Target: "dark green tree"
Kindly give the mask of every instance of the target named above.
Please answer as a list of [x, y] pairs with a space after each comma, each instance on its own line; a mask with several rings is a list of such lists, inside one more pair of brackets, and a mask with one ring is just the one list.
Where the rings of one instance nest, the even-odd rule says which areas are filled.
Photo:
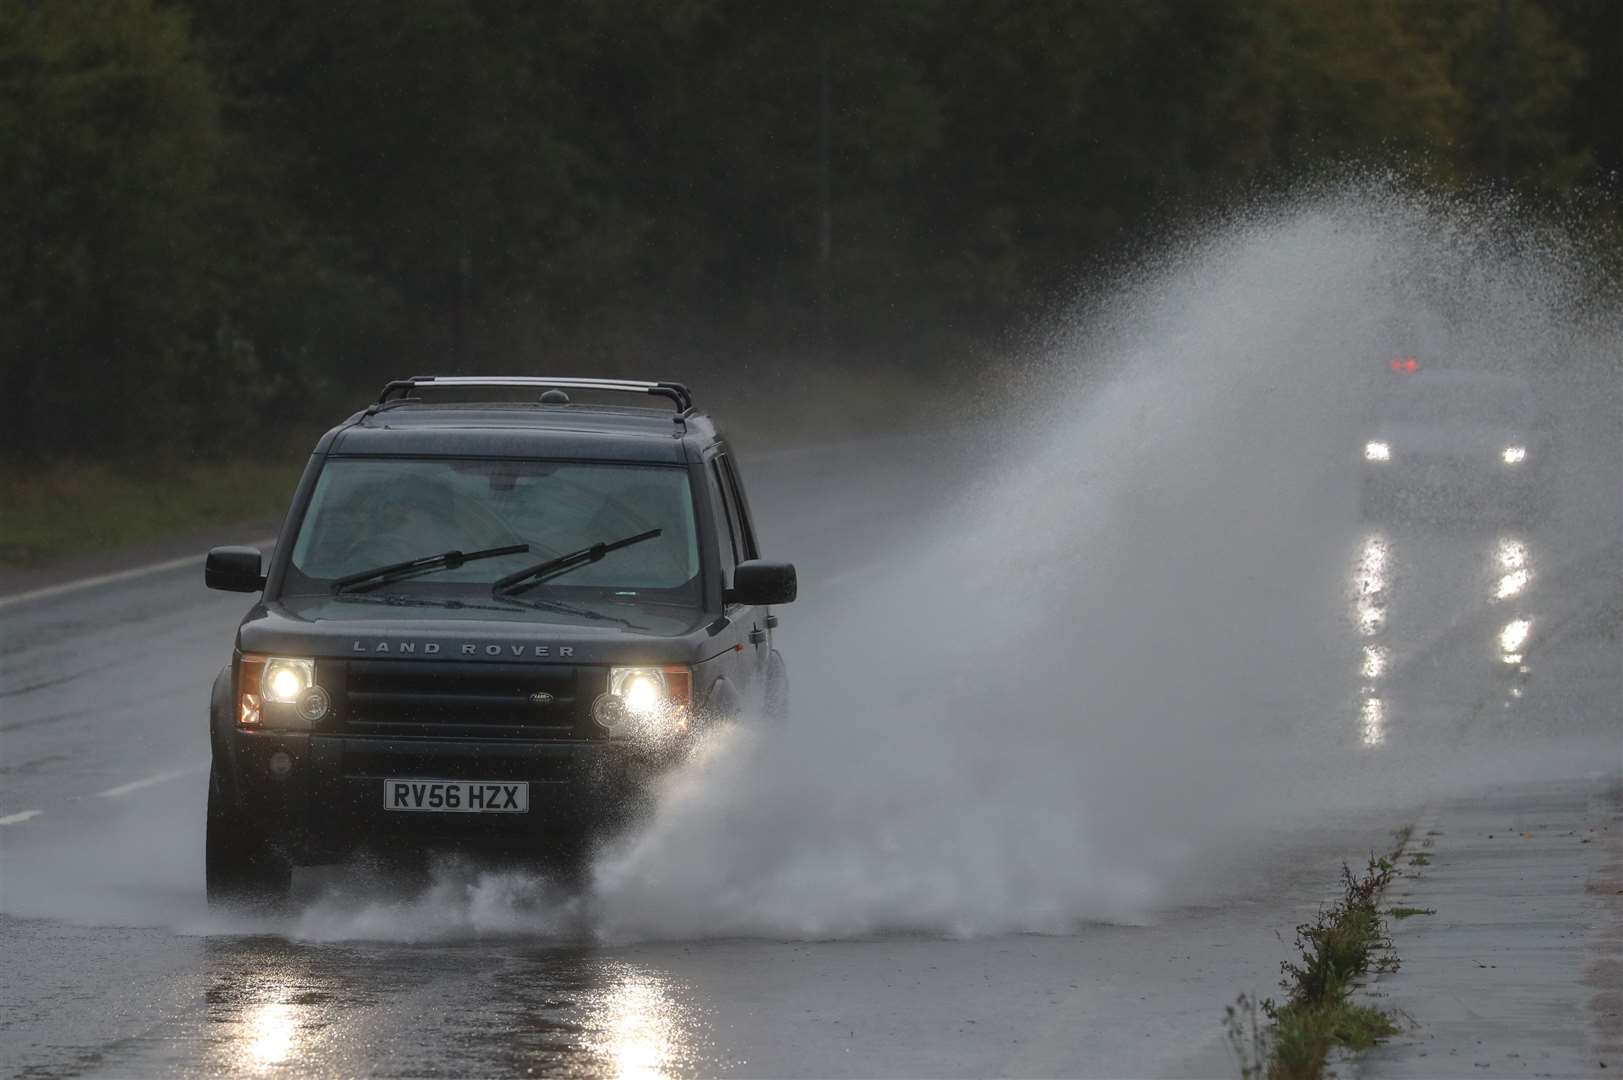
[[218, 138], [215, 103], [204, 67], [193, 57], [185, 16], [143, 0], [62, 0], [46, 4], [0, 0], [0, 206], [0, 355], [5, 366], [4, 450], [13, 454], [64, 449], [115, 452], [156, 436], [164, 439], [187, 420], [175, 406], [178, 382], [195, 367], [206, 313], [201, 303], [206, 251], [201, 245]]

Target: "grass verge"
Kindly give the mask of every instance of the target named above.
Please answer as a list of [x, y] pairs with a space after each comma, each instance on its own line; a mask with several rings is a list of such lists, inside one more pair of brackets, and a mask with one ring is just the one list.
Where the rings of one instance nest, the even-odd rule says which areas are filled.
[[0, 563], [15, 566], [38, 566], [62, 558], [153, 541], [223, 525], [280, 519], [303, 466], [303, 461], [287, 464], [228, 462], [189, 464], [154, 469], [143, 475], [130, 475], [103, 465], [58, 465], [26, 471], [12, 467], [0, 476]]
[[1283, 962], [1281, 988], [1287, 994], [1283, 1004], [1267, 999], [1256, 1003], [1243, 994], [1226, 1011], [1228, 1037], [1245, 1080], [1316, 1080], [1324, 1076], [1329, 1055], [1335, 1048], [1358, 1052], [1399, 1031], [1393, 1017], [1373, 1007], [1352, 1003], [1351, 996], [1358, 979], [1372, 971], [1395, 971], [1398, 962], [1378, 909], [1379, 898], [1393, 877], [1395, 861], [1408, 837], [1407, 831], [1397, 834], [1399, 849], [1389, 858], [1372, 857], [1361, 875], [1344, 866], [1342, 898], [1320, 911], [1315, 921], [1297, 926], [1298, 960]]

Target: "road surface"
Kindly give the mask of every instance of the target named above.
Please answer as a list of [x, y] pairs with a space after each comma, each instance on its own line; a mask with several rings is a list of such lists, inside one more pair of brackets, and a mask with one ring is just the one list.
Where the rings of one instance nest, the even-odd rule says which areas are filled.
[[[298, 1072], [302, 1075], [1232, 1075], [1220, 1019], [1237, 992], [1271, 993], [1294, 926], [1332, 892], [1341, 861], [1390, 844], [1389, 832], [1489, 783], [1512, 799], [1521, 782], [1603, 793], [1618, 781], [1619, 698], [1616, 534], [1603, 524], [1575, 539], [1470, 525], [1400, 530], [1359, 522], [1346, 476], [1303, 480], [1347, 494], [1315, 528], [1313, 549], [1334, 555], [1288, 571], [1339, 599], [1345, 633], [1300, 680], [1226, 680], [1211, 717], [1258, 717], [1285, 747], [1256, 750], [1263, 769], [1301, 777], [1186, 852], [1168, 838], [1203, 837], [1200, 803], [1215, 817], [1259, 772], [1191, 777], [1188, 801], [1076, 768], [1101, 799], [1053, 803], [1057, 817], [1080, 805], [1092, 816], [1087, 839], [1034, 856], [1005, 834], [1009, 859], [966, 868], [905, 816], [888, 862], [853, 845], [854, 881], [904, 866], [908, 887], [839, 911], [810, 884], [806, 911], [769, 895], [753, 910], [702, 908], [675, 920], [624, 913], [608, 932], [578, 897], [522, 879], [445, 877], [428, 894], [399, 897], [361, 871], [300, 872], [295, 912], [264, 920], [208, 912], [201, 895], [206, 695], [247, 599], [205, 591], [194, 565], [0, 606], [0, 1072], [31, 1076]], [[978, 439], [937, 435], [745, 459], [769, 553], [800, 564], [803, 600], [783, 613], [799, 703], [826, 670], [828, 643], [880, 632], [850, 612], [876, 599], [897, 609], [888, 633], [937, 634], [906, 622], [907, 609], [931, 610], [909, 567], [925, 536], [951, 532], [967, 477], [983, 476], [1002, 451]], [[955, 800], [1003, 799], [1032, 821], [1032, 803], [995, 790], [964, 784]], [[1114, 618], [1151, 648], [1162, 619]], [[931, 650], [915, 648], [895, 662], [911, 676], [927, 669]], [[1056, 622], [1052, 631], [1107, 625], [1095, 612]], [[1313, 602], [1295, 590], [1269, 601], [1271, 612]], [[1048, 669], [1032, 680], [1058, 684], [1068, 672]], [[1504, 628], [1529, 619], [1527, 641]], [[1149, 886], [1111, 891], [1129, 875]]]

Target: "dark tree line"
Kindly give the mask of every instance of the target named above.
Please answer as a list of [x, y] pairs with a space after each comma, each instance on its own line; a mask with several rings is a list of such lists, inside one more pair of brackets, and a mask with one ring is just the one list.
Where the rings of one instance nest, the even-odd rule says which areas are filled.
[[1035, 306], [1074, 287], [1078, 268], [1138, 243], [1152, 225], [1198, 215], [1336, 160], [1400, 161], [1438, 183], [1499, 180], [1548, 198], [1615, 198], [1623, 156], [1623, 5], [1607, 0], [950, 0], [768, 4], [705, 0], [258, 0], [0, 0], [0, 331], [6, 456], [280, 449], [279, 434], [392, 375], [430, 370], [740, 373], [765, 381], [798, 364], [926, 372], [992, 355]]

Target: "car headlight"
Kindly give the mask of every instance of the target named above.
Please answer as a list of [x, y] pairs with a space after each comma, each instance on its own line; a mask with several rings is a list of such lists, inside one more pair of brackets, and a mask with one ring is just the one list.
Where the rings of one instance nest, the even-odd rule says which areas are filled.
[[243, 727], [304, 727], [325, 717], [330, 709], [331, 701], [328, 692], [316, 683], [315, 660], [308, 658], [271, 657], [251, 654], [241, 657], [238, 680], [239, 692], [237, 723]]
[[315, 683], [314, 664], [313, 659], [271, 657], [266, 659], [265, 669], [261, 680], [261, 689], [264, 701], [291, 704], [296, 703], [300, 694]]
[[1364, 448], [1364, 457], [1366, 461], [1379, 462], [1390, 461], [1391, 453], [1389, 444], [1383, 441], [1369, 441]]
[[687, 713], [691, 700], [691, 669], [682, 665], [668, 665], [660, 667], [610, 667], [606, 692], [593, 703], [593, 717], [598, 724], [614, 734], [646, 731], [652, 724], [666, 729], [666, 733], [685, 730], [687, 726]]
[[1524, 461], [1527, 456], [1527, 449], [1522, 446], [1511, 446], [1505, 448], [1502, 453], [1502, 459], [1505, 464], [1510, 465], [1518, 464]]

